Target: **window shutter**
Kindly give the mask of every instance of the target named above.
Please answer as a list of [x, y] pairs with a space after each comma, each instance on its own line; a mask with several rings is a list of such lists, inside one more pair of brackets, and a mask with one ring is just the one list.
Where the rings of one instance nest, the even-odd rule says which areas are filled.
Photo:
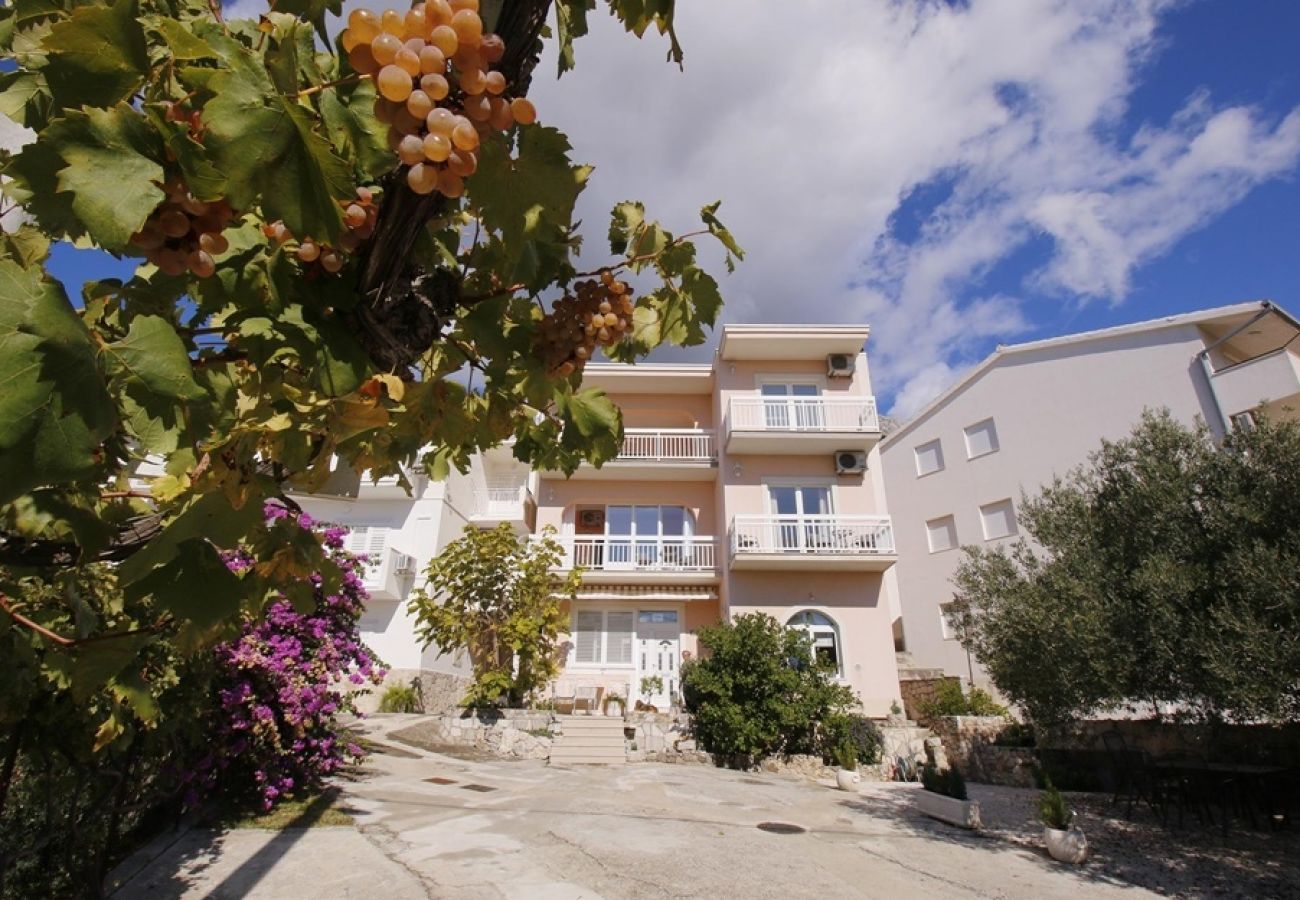
[[634, 614], [630, 611], [612, 611], [607, 613], [607, 662], [612, 665], [631, 664], [633, 660], [633, 628]]
[[575, 632], [575, 661], [579, 663], [601, 663], [602, 612], [596, 611], [579, 611], [576, 616]]

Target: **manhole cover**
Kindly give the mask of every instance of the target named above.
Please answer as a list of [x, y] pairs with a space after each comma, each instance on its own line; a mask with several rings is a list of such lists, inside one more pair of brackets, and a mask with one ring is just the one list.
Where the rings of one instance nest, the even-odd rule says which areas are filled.
[[472, 784], [461, 785], [461, 789], [469, 790], [479, 792], [489, 792], [497, 790], [495, 787], [488, 786], [480, 784]]
[[751, 778], [742, 778], [739, 782], [746, 784], [765, 786], [769, 786], [772, 784], [761, 779]]
[[784, 835], [805, 833], [807, 830], [805, 827], [790, 823], [778, 822], [761, 822], [756, 827], [760, 830], [771, 833]]
[[443, 777], [432, 777], [425, 780], [426, 782], [441, 785], [456, 784], [455, 780]]

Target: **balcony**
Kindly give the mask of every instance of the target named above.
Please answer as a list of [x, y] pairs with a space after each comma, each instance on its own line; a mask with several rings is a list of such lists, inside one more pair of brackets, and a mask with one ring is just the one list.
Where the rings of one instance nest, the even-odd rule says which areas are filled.
[[1255, 408], [1265, 401], [1273, 414], [1292, 418], [1296, 414], [1285, 415], [1282, 406], [1300, 407], [1300, 357], [1284, 348], [1216, 371], [1212, 379], [1214, 390], [1224, 414], [1230, 416]]
[[511, 478], [489, 478], [484, 485], [477, 487], [474, 492], [473, 507], [470, 517], [473, 524], [482, 527], [494, 527], [504, 521], [529, 532], [535, 523], [536, 501], [526, 482]]
[[884, 516], [824, 515], [739, 515], [734, 518], [730, 534], [731, 564], [733, 569], [863, 571], [883, 571], [893, 565], [897, 558], [890, 517]]
[[405, 597], [415, 577], [417, 563], [413, 557], [392, 548], [389, 543], [396, 530], [384, 526], [353, 526], [346, 540], [346, 549], [364, 558], [365, 564], [362, 575], [363, 585], [372, 598], [382, 600], [399, 600]]
[[742, 454], [810, 454], [833, 453], [840, 450], [869, 450], [879, 441], [881, 434], [875, 398], [863, 396], [819, 396], [807, 397], [750, 395], [730, 397], [727, 419], [727, 452]]
[[590, 480], [712, 481], [717, 471], [713, 432], [702, 429], [675, 429], [627, 428], [619, 455], [599, 468], [584, 464], [572, 475], [571, 479]]
[[585, 584], [715, 584], [718, 579], [716, 563], [716, 539], [712, 536], [642, 538], [613, 536], [585, 536], [565, 535], [553, 538], [564, 548], [564, 558], [559, 568], [564, 572], [580, 566]]

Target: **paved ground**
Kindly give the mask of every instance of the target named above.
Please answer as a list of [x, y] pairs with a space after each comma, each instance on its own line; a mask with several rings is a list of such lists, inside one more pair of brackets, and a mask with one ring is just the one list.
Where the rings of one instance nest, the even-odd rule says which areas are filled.
[[[773, 898], [804, 897], [1146, 897], [1154, 894], [1109, 878], [1103, 867], [1065, 868], [1033, 848], [994, 836], [970, 834], [911, 815], [907, 794], [914, 786], [869, 785], [860, 796], [773, 775], [753, 775], [694, 766], [648, 765], [562, 769], [531, 762], [469, 761], [418, 751], [372, 756], [366, 776], [344, 785], [345, 803], [360, 827], [258, 832], [192, 833], [142, 870], [114, 896], [122, 898], [239, 897], [527, 898], [531, 900], [604, 898], [719, 897]], [[755, 828], [764, 821], [792, 822], [809, 830], [798, 835], [769, 834]], [[366, 728], [382, 744], [386, 732], [407, 723], [397, 718], [368, 720]]]

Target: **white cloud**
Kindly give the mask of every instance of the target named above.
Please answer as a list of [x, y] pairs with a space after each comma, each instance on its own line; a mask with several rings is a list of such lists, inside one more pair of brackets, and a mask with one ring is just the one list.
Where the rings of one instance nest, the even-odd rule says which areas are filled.
[[[19, 151], [27, 144], [35, 139], [35, 132], [15, 122], [3, 114], [0, 114], [0, 149], [15, 153]], [[14, 207], [0, 213], [0, 231], [14, 231], [26, 220], [26, 216], [21, 209]]]

